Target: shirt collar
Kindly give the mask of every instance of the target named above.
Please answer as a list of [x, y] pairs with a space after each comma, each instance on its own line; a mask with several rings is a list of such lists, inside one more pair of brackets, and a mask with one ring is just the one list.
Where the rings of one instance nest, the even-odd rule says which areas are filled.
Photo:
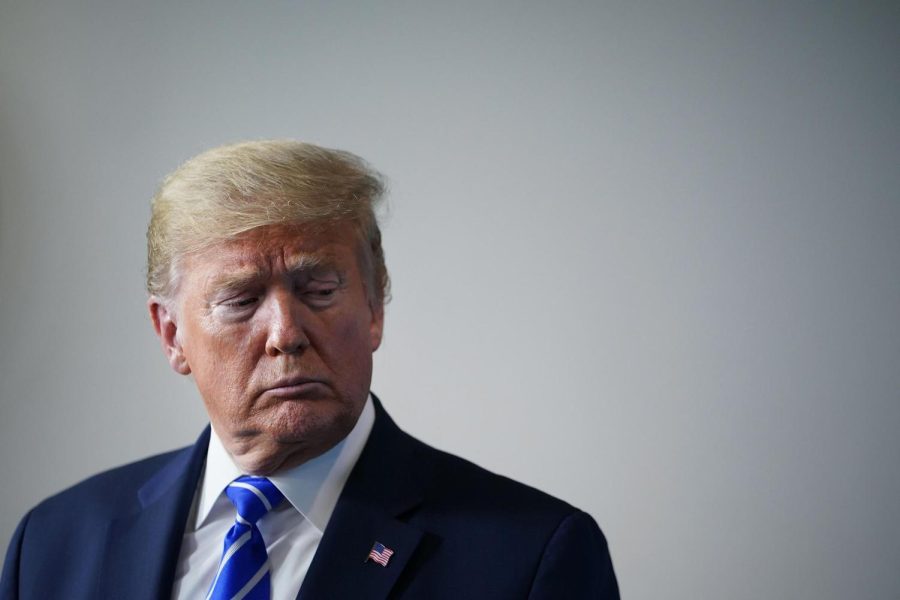
[[[346, 481], [365, 445], [374, 423], [375, 415], [372, 399], [370, 394], [357, 422], [347, 437], [323, 454], [295, 467], [269, 476], [269, 480], [281, 491], [289, 502], [320, 531], [324, 531]], [[226, 486], [244, 473], [236, 466], [214, 429], [212, 428], [194, 521], [195, 529], [203, 525]]]

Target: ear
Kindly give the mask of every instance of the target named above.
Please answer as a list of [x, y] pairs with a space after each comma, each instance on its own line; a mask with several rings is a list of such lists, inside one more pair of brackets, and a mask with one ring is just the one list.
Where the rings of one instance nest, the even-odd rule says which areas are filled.
[[190, 374], [191, 370], [182, 348], [178, 334], [178, 328], [175, 314], [170, 308], [168, 303], [155, 295], [151, 295], [147, 304], [154, 329], [160, 340], [164, 353], [172, 368], [178, 373], [184, 375]]
[[370, 309], [372, 314], [372, 320], [370, 324], [370, 342], [372, 352], [375, 352], [379, 347], [382, 341], [384, 317], [384, 307], [383, 303], [378, 303], [374, 305], [370, 305]]

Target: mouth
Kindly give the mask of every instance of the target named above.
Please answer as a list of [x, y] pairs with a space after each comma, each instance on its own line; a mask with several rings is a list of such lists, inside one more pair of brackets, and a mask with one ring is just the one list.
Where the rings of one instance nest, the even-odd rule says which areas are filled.
[[282, 379], [267, 387], [263, 393], [270, 396], [281, 398], [292, 398], [299, 399], [308, 398], [321, 395], [326, 387], [325, 382], [319, 379], [303, 377], [292, 377]]

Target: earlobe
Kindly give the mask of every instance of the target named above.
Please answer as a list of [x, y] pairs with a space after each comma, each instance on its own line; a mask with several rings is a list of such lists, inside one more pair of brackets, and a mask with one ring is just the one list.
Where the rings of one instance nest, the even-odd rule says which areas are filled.
[[151, 296], [148, 300], [148, 308], [154, 329], [160, 340], [164, 353], [172, 368], [178, 373], [184, 375], [190, 374], [191, 370], [185, 355], [179, 338], [177, 321], [174, 313], [169, 307], [168, 303], [156, 296]]

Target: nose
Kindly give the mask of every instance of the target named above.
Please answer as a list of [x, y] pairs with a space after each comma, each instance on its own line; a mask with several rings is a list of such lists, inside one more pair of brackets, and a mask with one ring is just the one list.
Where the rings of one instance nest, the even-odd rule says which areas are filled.
[[270, 298], [270, 304], [268, 318], [268, 335], [266, 343], [266, 354], [273, 357], [283, 354], [292, 354], [301, 352], [310, 344], [304, 328], [304, 304], [290, 293], [275, 293]]

